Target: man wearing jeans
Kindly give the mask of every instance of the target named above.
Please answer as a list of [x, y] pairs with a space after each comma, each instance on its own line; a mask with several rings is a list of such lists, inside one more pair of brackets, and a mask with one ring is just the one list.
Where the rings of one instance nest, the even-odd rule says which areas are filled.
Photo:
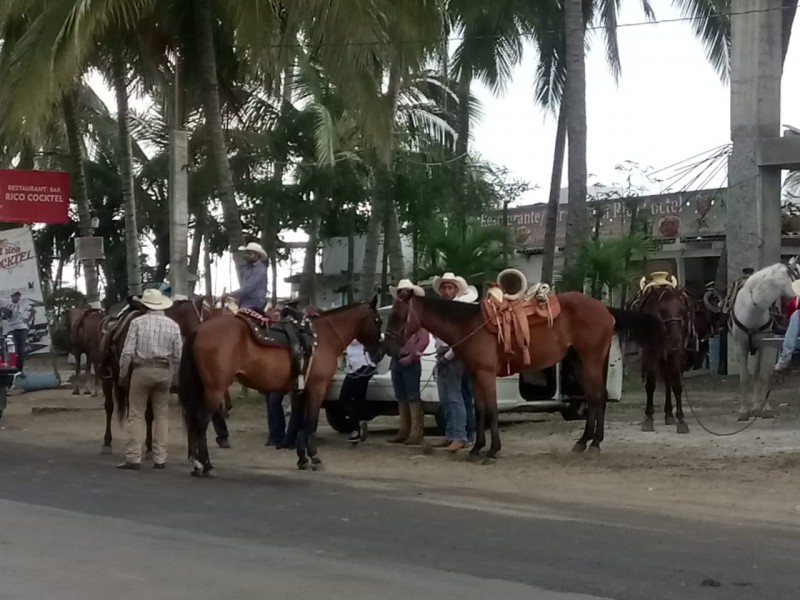
[[[453, 350], [442, 340], [436, 339], [437, 361], [437, 385], [440, 404], [444, 407], [446, 426], [445, 440], [439, 445], [454, 453], [466, 446], [469, 439], [468, 424], [469, 420], [468, 407], [471, 414], [472, 432], [474, 436], [474, 410], [471, 391], [463, 363], [455, 357]], [[474, 301], [477, 297], [477, 290], [469, 287], [465, 279], [452, 273], [446, 273], [440, 277], [435, 277], [432, 284], [434, 291], [445, 300], [460, 301]]]
[[[800, 310], [798, 310], [798, 297], [790, 299], [787, 309], [787, 314], [790, 318], [787, 330], [785, 334], [783, 346], [777, 363], [775, 367], [776, 372], [784, 371], [788, 368], [793, 355], [797, 348], [798, 338], [800, 335]], [[800, 281], [794, 281], [792, 285], [793, 291], [800, 297]]]
[[27, 351], [27, 340], [29, 327], [28, 323], [35, 311], [31, 304], [30, 300], [22, 297], [22, 293], [18, 290], [13, 292], [9, 301], [0, 301], [0, 306], [3, 310], [5, 318], [9, 321], [7, 331], [11, 333], [13, 338], [17, 359], [17, 367], [20, 377], [25, 377], [23, 372], [25, 355]]

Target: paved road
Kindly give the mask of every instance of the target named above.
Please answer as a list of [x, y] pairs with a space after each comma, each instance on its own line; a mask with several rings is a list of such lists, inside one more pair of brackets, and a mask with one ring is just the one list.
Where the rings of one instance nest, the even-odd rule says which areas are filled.
[[[165, 598], [177, 600], [270, 598], [393, 599], [425, 598], [559, 600], [598, 599], [795, 599], [800, 581], [800, 534], [644, 519], [613, 512], [533, 516], [468, 509], [337, 486], [316, 480], [226, 472], [212, 480], [193, 480], [182, 463], [166, 471], [121, 472], [112, 468], [114, 457], [101, 457], [88, 450], [59, 452], [0, 441], [0, 598], [70, 600]], [[702, 584], [709, 579], [720, 587]]]

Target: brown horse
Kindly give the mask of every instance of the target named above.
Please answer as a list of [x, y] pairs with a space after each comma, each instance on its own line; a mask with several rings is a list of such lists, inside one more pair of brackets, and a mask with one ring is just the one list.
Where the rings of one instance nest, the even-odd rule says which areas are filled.
[[[127, 387], [119, 386], [119, 362], [122, 349], [131, 320], [129, 319], [115, 337], [119, 342], [115, 344], [109, 344], [106, 357], [102, 355], [101, 359], [106, 371], [102, 380], [106, 418], [106, 425], [102, 450], [102, 454], [111, 454], [112, 448], [111, 422], [114, 410], [115, 399], [118, 407], [118, 416], [122, 420], [127, 413], [128, 402]], [[164, 313], [178, 324], [184, 339], [194, 333], [202, 322], [212, 317], [213, 311], [203, 298], [196, 300], [178, 300]], [[152, 424], [153, 418], [152, 409], [148, 402], [145, 418], [147, 426], [146, 447], [148, 454], [152, 451]], [[135, 318], [143, 314], [144, 308], [134, 308]]]
[[[68, 316], [70, 349], [75, 359], [75, 377], [72, 395], [79, 395], [82, 377], [81, 370], [81, 357], [86, 354], [86, 362], [83, 375], [84, 393], [89, 394], [96, 397], [100, 386], [99, 379], [100, 366], [102, 361], [100, 350], [101, 323], [105, 315], [105, 310], [92, 308], [70, 308]], [[94, 370], [94, 384], [93, 389], [89, 389], [89, 375]]]
[[[194, 460], [193, 476], [208, 476], [212, 468], [205, 435], [210, 417], [219, 411], [228, 388], [235, 379], [250, 388], [262, 391], [292, 392], [293, 384], [292, 369], [289, 351], [281, 347], [266, 347], [257, 343], [243, 318], [230, 315], [223, 315], [202, 324], [194, 335], [188, 338], [184, 347], [179, 374], [179, 398], [184, 414], [190, 460]], [[375, 297], [371, 303], [360, 303], [324, 312], [310, 317], [316, 337], [316, 345], [304, 390], [292, 397], [292, 418], [299, 418], [297, 446], [298, 468], [307, 469], [310, 460], [313, 471], [321, 469], [322, 463], [318, 456], [315, 437], [321, 405], [337, 366], [338, 359], [353, 339], [358, 339], [374, 357], [380, 352], [381, 322]]]
[[[489, 331], [480, 305], [416, 296], [407, 290], [400, 290], [390, 315], [383, 348], [390, 356], [397, 357], [408, 336], [422, 327], [452, 347], [456, 355], [464, 364], [472, 379], [475, 402], [477, 432], [475, 444], [470, 452], [470, 460], [478, 460], [486, 442], [485, 430], [488, 422], [493, 439], [483, 464], [492, 464], [501, 448], [496, 390], [496, 377], [508, 360], [495, 334]], [[607, 361], [615, 329], [641, 333], [644, 338], [656, 344], [659, 328], [654, 327], [651, 317], [632, 312], [615, 310], [582, 293], [570, 292], [557, 295], [562, 311], [549, 327], [547, 323], [531, 325], [530, 364], [524, 368], [543, 369], [562, 361], [572, 347], [580, 363], [579, 374], [588, 407], [584, 433], [573, 447], [573, 451], [583, 452], [591, 440], [590, 451], [599, 452], [604, 435], [604, 420], [607, 397], [606, 384]], [[521, 355], [520, 349], [515, 343], [516, 357]], [[518, 371], [523, 365], [514, 364]]]
[[[642, 368], [646, 383], [645, 387], [647, 396], [645, 414], [641, 427], [642, 431], [654, 432], [654, 394], [658, 377], [663, 380], [665, 388], [665, 397], [664, 412], [666, 425], [676, 425], [677, 434], [689, 433], [689, 429], [684, 419], [682, 404], [682, 376], [686, 360], [688, 342], [694, 339], [693, 317], [694, 309], [693, 302], [682, 287], [657, 286], [647, 289], [636, 301], [636, 305], [642, 313], [651, 315], [660, 320], [663, 335], [663, 346], [654, 352], [652, 348], [643, 348], [642, 357]], [[675, 415], [673, 416], [672, 394], [675, 396]]]

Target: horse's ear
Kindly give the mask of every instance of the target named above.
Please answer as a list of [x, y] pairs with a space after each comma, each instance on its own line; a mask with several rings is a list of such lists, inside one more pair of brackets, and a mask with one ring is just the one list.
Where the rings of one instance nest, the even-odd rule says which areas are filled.
[[377, 309], [379, 298], [380, 297], [376, 294], [375, 294], [370, 302], [370, 307], [373, 309]]

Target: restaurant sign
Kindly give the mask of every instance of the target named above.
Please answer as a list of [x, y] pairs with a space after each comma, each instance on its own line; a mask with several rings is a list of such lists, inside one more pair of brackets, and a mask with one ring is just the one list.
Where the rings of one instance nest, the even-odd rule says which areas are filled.
[[[686, 192], [595, 201], [588, 204], [591, 229], [599, 218], [599, 239], [615, 238], [628, 233], [635, 211], [637, 220], [645, 224], [652, 237], [664, 240], [725, 235], [725, 209], [723, 200], [726, 189], [714, 189]], [[546, 204], [540, 203], [507, 209], [507, 223], [512, 232], [512, 238], [520, 248], [542, 248], [544, 243]], [[556, 236], [556, 245], [564, 245], [567, 213], [567, 206], [563, 204], [559, 206]], [[505, 219], [500, 211], [484, 217], [484, 224], [502, 225]], [[598, 217], [592, 217], [597, 209]]]

